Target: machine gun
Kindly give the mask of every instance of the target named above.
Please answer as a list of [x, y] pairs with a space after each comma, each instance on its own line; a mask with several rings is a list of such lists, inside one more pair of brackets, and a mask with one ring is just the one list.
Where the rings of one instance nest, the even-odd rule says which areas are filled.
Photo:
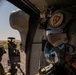
[[[13, 42], [15, 42], [15, 38], [13, 37], [8, 37], [8, 50], [10, 63], [11, 63], [13, 58], [13, 62], [20, 62], [20, 54], [19, 50], [16, 49], [17, 45]], [[16, 60], [15, 61], [15, 59], [16, 59]]]
[[16, 49], [17, 45], [13, 42], [15, 42], [15, 38], [13, 37], [8, 37], [8, 54], [9, 58], [8, 63], [10, 65], [10, 69], [11, 75], [15, 75], [17, 73], [16, 64], [18, 64], [20, 61], [20, 54], [19, 50]]

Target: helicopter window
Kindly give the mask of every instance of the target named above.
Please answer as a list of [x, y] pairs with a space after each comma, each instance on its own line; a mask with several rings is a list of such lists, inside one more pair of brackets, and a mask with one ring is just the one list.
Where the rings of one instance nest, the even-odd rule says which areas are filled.
[[[16, 28], [17, 28], [17, 27], [17, 26], [13, 26], [11, 25], [10, 20], [10, 15], [15, 12], [16, 12], [16, 9], [19, 9], [20, 11], [20, 9], [12, 4], [5, 0], [0, 0], [0, 53], [1, 55], [0, 56], [2, 56], [2, 51], [5, 47], [6, 54], [4, 56], [3, 54], [2, 61], [0, 57], [0, 62], [1, 60], [0, 64], [2, 64], [5, 71], [7, 71], [11, 69], [13, 72], [13, 74], [11, 75], [14, 75], [18, 73], [20, 73], [18, 75], [20, 74], [21, 75], [23, 74], [24, 75], [25, 70], [25, 66], [23, 66], [23, 68], [20, 66], [24, 65], [26, 64], [25, 63], [26, 62], [21, 60], [25, 60], [25, 55], [24, 50], [23, 53], [19, 53], [21, 52], [20, 45], [21, 41], [21, 37], [20, 32], [18, 32]], [[17, 16], [18, 18], [17, 14], [15, 17], [14, 15], [14, 19], [16, 19], [14, 22], [15, 25], [15, 23], [18, 24], [16, 23], [21, 24], [24, 22], [20, 23], [17, 22]], [[23, 27], [21, 31], [21, 32], [25, 34], [27, 34], [22, 31], [27, 30], [29, 29], [27, 28], [23, 30]], [[17, 68], [15, 67], [20, 68], [21, 72], [19, 72], [19, 70], [14, 68]], [[21, 20], [18, 20], [19, 21], [21, 22], [22, 21], [22, 17]], [[18, 64], [20, 63], [24, 63], [24, 64], [20, 65], [22, 64]], [[1, 74], [1, 71], [0, 70], [0, 74], [3, 75], [5, 74]], [[11, 46], [12, 45], [12, 47], [11, 48], [8, 46]], [[11, 67], [12, 65], [13, 63], [13, 68]], [[13, 42], [14, 43], [9, 43], [9, 42]], [[22, 45], [22, 50], [23, 50], [23, 46]], [[21, 12], [20, 14], [22, 14], [24, 16]], [[24, 20], [26, 19], [24, 18], [23, 16]], [[18, 27], [19, 30], [21, 27], [20, 28]], [[15, 28], [14, 28], [12, 27], [16, 27]], [[11, 45], [7, 45], [10, 44], [11, 44]], [[25, 44], [24, 46], [25, 49]], [[23, 21], [25, 22], [27, 21]], [[25, 43], [25, 41], [23, 42]], [[28, 26], [28, 23], [27, 24]], [[2, 45], [4, 46], [1, 46]], [[5, 67], [6, 66], [8, 67]]]

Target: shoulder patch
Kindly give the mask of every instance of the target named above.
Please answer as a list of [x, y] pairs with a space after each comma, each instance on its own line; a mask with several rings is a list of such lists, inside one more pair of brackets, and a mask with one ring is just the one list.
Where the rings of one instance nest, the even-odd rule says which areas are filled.
[[59, 12], [58, 12], [54, 14], [53, 14], [51, 18], [50, 19], [50, 26], [54, 28], [56, 28], [60, 26], [63, 21], [64, 15], [63, 17], [63, 13]]

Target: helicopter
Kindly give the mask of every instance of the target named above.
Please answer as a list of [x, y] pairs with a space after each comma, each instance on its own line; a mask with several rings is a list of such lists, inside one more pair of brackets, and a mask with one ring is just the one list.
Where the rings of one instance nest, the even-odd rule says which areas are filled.
[[[16, 28], [15, 24], [11, 24], [11, 15], [10, 18], [10, 24], [12, 25], [12, 28], [17, 29], [20, 33], [22, 40], [22, 42], [24, 46], [24, 51], [26, 55], [26, 75], [35, 75], [38, 71], [39, 66], [41, 66], [40, 61], [44, 66], [47, 63], [42, 55], [43, 55], [44, 47], [47, 40], [46, 35], [46, 30], [49, 29], [55, 29], [53, 28], [63, 29], [66, 34], [69, 35], [70, 35], [68, 40], [68, 36], [65, 40], [66, 35], [65, 36], [62, 40], [57, 42], [55, 43], [51, 43], [55, 46], [57, 46], [62, 43], [62, 42], [60, 41], [64, 41], [63, 42], [63, 43], [67, 43], [73, 45], [75, 49], [75, 37], [76, 31], [75, 31], [76, 29], [75, 28], [76, 26], [74, 26], [76, 18], [76, 1], [74, 0], [66, 0], [68, 1], [63, 0], [59, 1], [61, 0], [14, 0], [16, 1], [10, 0], [6, 0], [9, 2], [13, 4], [22, 10], [21, 12], [23, 12], [23, 11], [27, 14], [28, 14], [28, 18], [27, 17], [22, 19], [26, 21], [26, 18], [28, 19], [27, 23], [28, 24], [23, 23], [23, 24], [21, 24], [22, 28], [21, 29], [25, 29], [21, 31], [20, 28], [18, 29], [13, 27], [14, 25]], [[15, 10], [14, 14], [16, 12]], [[58, 17], [58, 18], [55, 17], [59, 16]], [[49, 20], [49, 25], [48, 23]], [[25, 24], [26, 25], [22, 25], [24, 24]], [[22, 20], [21, 22], [23, 22]], [[43, 60], [45, 61], [42, 61]]]

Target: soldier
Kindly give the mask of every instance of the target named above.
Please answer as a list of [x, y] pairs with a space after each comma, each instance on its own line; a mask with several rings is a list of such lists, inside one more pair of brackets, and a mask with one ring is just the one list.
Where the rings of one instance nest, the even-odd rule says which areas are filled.
[[[53, 73], [55, 75], [76, 75], [76, 64], [75, 66], [76, 62], [76, 40], [75, 36], [76, 38], [76, 25], [75, 27], [76, 22], [76, 18], [75, 14], [76, 12], [74, 12], [76, 9], [76, 7], [69, 7], [63, 10], [56, 10], [49, 18], [47, 25], [46, 32], [47, 41], [44, 49], [44, 55], [46, 59], [46, 60], [49, 64], [53, 64], [54, 68], [53, 66]], [[52, 68], [51, 66], [50, 68], [50, 73], [51, 71], [50, 75], [52, 72], [51, 68]], [[44, 71], [46, 67], [45, 67], [43, 71], [45, 73]], [[72, 10], [72, 11], [70, 10], [71, 8]], [[50, 74], [45, 74], [48, 75]], [[41, 72], [41, 69], [40, 70]]]

